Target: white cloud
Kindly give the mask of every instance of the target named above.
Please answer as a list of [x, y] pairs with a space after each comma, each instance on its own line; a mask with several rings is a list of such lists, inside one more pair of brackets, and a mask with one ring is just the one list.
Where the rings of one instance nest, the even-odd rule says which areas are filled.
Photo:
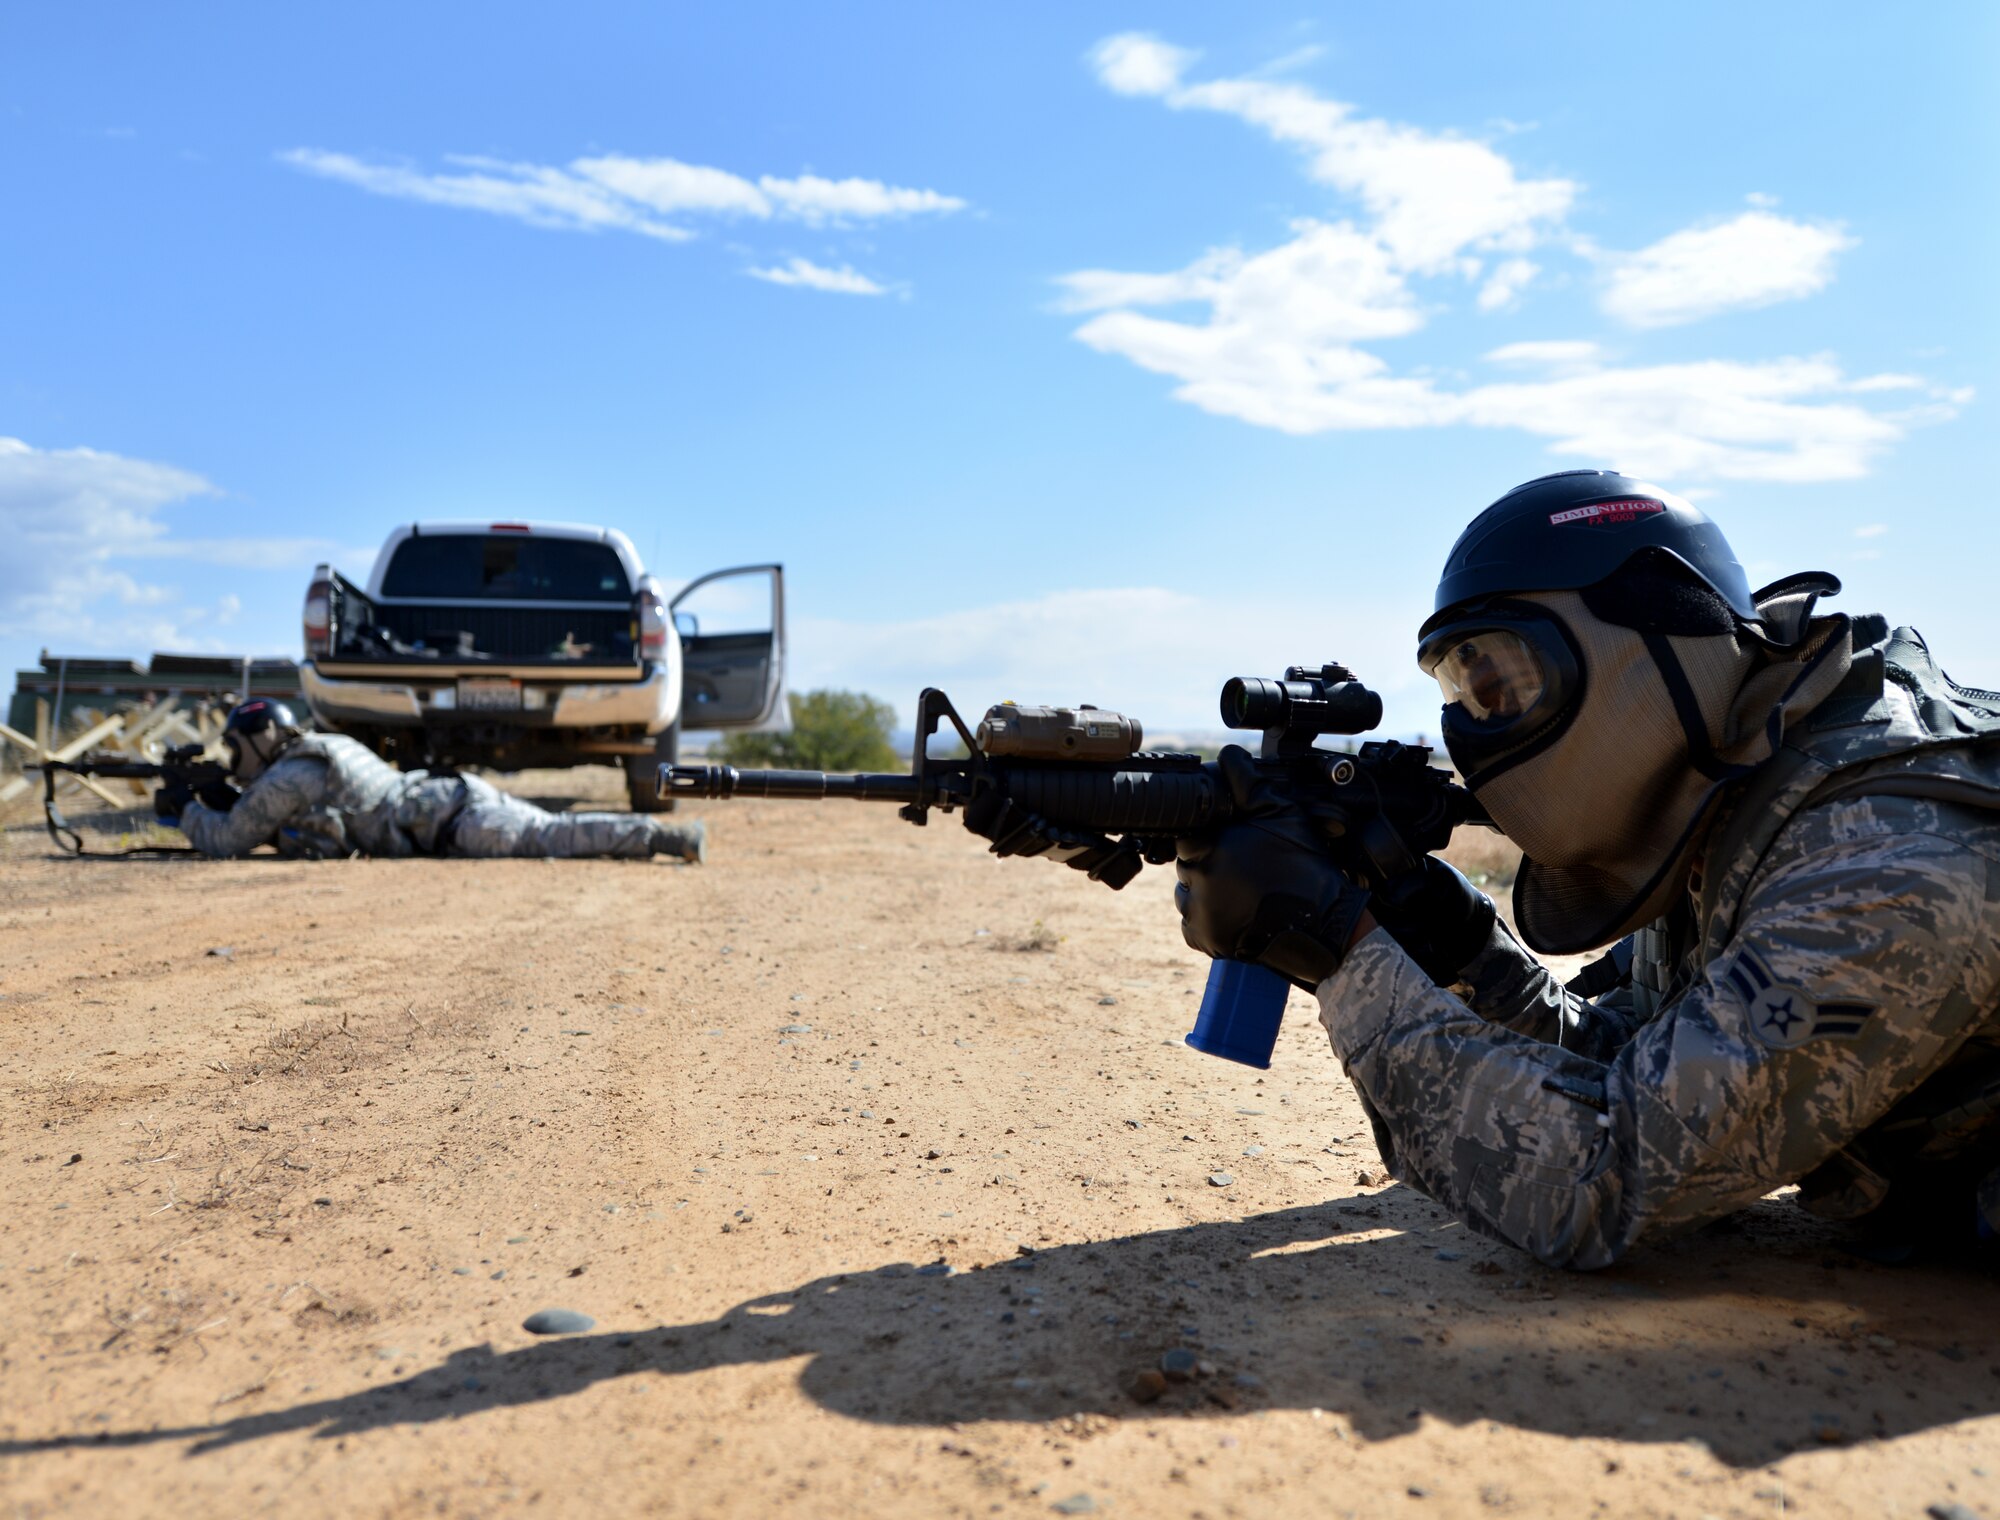
[[1858, 527], [1854, 531], [1854, 536], [1863, 539], [1879, 537], [1885, 535], [1890, 531], [1887, 524], [1870, 524]]
[[1184, 70], [1199, 55], [1164, 43], [1149, 35], [1132, 33], [1113, 36], [1100, 42], [1089, 55], [1101, 81], [1114, 92], [1130, 95], [1164, 95], [1176, 88]]
[[1407, 383], [1383, 380], [1384, 362], [1354, 346], [1357, 341], [1401, 336], [1423, 325], [1417, 305], [1381, 243], [1347, 224], [1303, 223], [1292, 240], [1253, 258], [1232, 250], [1211, 254], [1174, 276], [1126, 278], [1099, 271], [1069, 277], [1071, 300], [1098, 302], [1119, 293], [1131, 304], [1201, 300], [1210, 307], [1206, 322], [1176, 321], [1124, 309], [1105, 311], [1076, 330], [1079, 341], [1184, 381], [1176, 395], [1205, 409], [1289, 431], [1384, 425], [1385, 407], [1409, 405]]
[[710, 167], [687, 164], [670, 158], [637, 159], [619, 155], [574, 160], [569, 169], [623, 199], [664, 214], [709, 213], [767, 218], [773, 213], [769, 200], [755, 185], [738, 175]]
[[1720, 360], [1620, 368], [1561, 363], [1559, 373], [1530, 381], [1476, 386], [1453, 398], [1455, 419], [1481, 426], [1517, 429], [1551, 439], [1551, 451], [1578, 460], [1616, 464], [1654, 477], [1805, 482], [1860, 477], [1878, 452], [1907, 435], [1906, 422], [1835, 398], [1849, 388], [1837, 364], [1824, 357], [1780, 359], [1754, 363]]
[[0, 437], [0, 530], [10, 551], [0, 558], [0, 597], [18, 594], [43, 580], [51, 566], [93, 564], [113, 554], [145, 549], [165, 536], [167, 529], [155, 515], [165, 504], [215, 492], [201, 476], [173, 466], [131, 459], [86, 448], [40, 450], [18, 439]]
[[1506, 345], [1490, 351], [1484, 356], [1489, 362], [1506, 365], [1530, 365], [1566, 370], [1595, 367], [1602, 357], [1602, 350], [1597, 343], [1587, 340], [1529, 340]]
[[1421, 587], [1404, 597], [1343, 600], [1336, 622], [1324, 607], [1282, 598], [1241, 601], [1154, 586], [1064, 590], [1028, 600], [952, 610], [935, 616], [882, 622], [809, 618], [796, 620], [789, 685], [797, 691], [827, 686], [864, 690], [894, 705], [903, 724], [911, 722], [917, 692], [929, 684], [946, 690], [971, 724], [994, 702], [1092, 703], [1137, 717], [1152, 734], [1219, 731], [1218, 696], [1223, 680], [1239, 674], [1278, 675], [1273, 650], [1294, 658], [1342, 659], [1386, 699], [1391, 735], [1434, 731], [1438, 691], [1415, 667], [1413, 632], [1429, 608]]
[[808, 174], [790, 179], [765, 175], [754, 181], [728, 171], [667, 158], [614, 155], [579, 158], [563, 167], [460, 156], [447, 158], [448, 171], [427, 171], [400, 164], [369, 162], [344, 153], [302, 148], [279, 153], [279, 160], [306, 173], [346, 183], [375, 194], [502, 215], [539, 227], [580, 231], [620, 230], [669, 241], [685, 241], [697, 235], [685, 223], [699, 217], [794, 221], [810, 225], [875, 221], [951, 213], [966, 208], [965, 200], [928, 189], [906, 188], [860, 177], [832, 180]]
[[852, 178], [835, 181], [807, 175], [792, 179], [761, 177], [758, 187], [771, 198], [777, 214], [810, 223], [887, 219], [929, 214], [946, 214], [966, 208], [965, 200], [930, 190], [897, 187], [866, 179]]
[[1540, 272], [1539, 266], [1526, 258], [1512, 258], [1502, 262], [1480, 288], [1477, 299], [1478, 309], [1488, 312], [1506, 309], [1519, 303], [1520, 296]]
[[145, 544], [118, 551], [122, 558], [178, 559], [237, 569], [274, 570], [310, 567], [321, 562], [370, 563], [375, 549], [344, 546], [333, 540], [320, 538], [209, 538], [157, 538]]
[[[1302, 85], [1252, 76], [1191, 82], [1196, 54], [1139, 33], [1104, 40], [1089, 56], [1101, 82], [1116, 93], [1236, 116], [1304, 154], [1308, 177], [1348, 198], [1355, 216], [1295, 221], [1287, 240], [1263, 252], [1223, 247], [1169, 273], [1087, 269], [1057, 278], [1059, 308], [1091, 314], [1073, 333], [1080, 342], [1176, 380], [1175, 398], [1217, 414], [1290, 433], [1457, 425], [1508, 428], [1547, 438], [1552, 454], [1675, 478], [1803, 481], [1854, 478], [1913, 426], [1949, 419], [1970, 393], [1933, 387], [1914, 375], [1847, 375], [1830, 356], [1613, 365], [1594, 341], [1533, 339], [1493, 350], [1489, 361], [1527, 371], [1514, 381], [1452, 385], [1434, 373], [1399, 375], [1371, 346], [1422, 329], [1468, 281], [1480, 281], [1471, 304], [1488, 313], [1517, 306], [1544, 273], [1531, 251], [1593, 261], [1607, 271], [1604, 309], [1635, 327], [1659, 327], [1714, 312], [1812, 294], [1831, 278], [1833, 257], [1852, 242], [1841, 229], [1778, 217], [1762, 202], [1729, 222], [1675, 234], [1636, 254], [1608, 254], [1562, 225], [1578, 189], [1569, 179], [1524, 177], [1492, 144], [1374, 119]], [[1894, 413], [1874, 410], [1856, 398], [1909, 388], [1927, 391], [1926, 401]]]
[[208, 628], [232, 621], [242, 605], [232, 592], [211, 607], [192, 602], [176, 588], [142, 580], [120, 563], [175, 558], [247, 569], [302, 570], [332, 547], [318, 540], [245, 538], [192, 540], [177, 537], [161, 515], [164, 509], [217, 494], [200, 475], [177, 467], [84, 448], [38, 449], [18, 439], [0, 438], [0, 538], [8, 547], [0, 559], [0, 636], [68, 651], [111, 650], [140, 656], [159, 648], [214, 647]]
[[502, 215], [540, 227], [564, 230], [624, 230], [667, 241], [683, 241], [694, 234], [645, 214], [644, 205], [585, 177], [539, 166], [460, 157], [448, 160], [463, 172], [427, 173], [399, 165], [369, 163], [346, 154], [299, 148], [278, 155], [282, 161], [305, 172], [343, 182], [374, 194]]
[[1633, 327], [1648, 328], [1682, 324], [1730, 310], [1753, 308], [1814, 295], [1832, 282], [1835, 256], [1856, 244], [1839, 226], [1805, 223], [1755, 208], [1719, 224], [1681, 230], [1644, 249], [1613, 259], [1601, 303], [1607, 314]]
[[[1862, 378], [1851, 383], [1848, 389], [1857, 393], [1882, 392], [1898, 390], [1925, 389], [1927, 384], [1921, 378], [1913, 375], [1893, 373], [1884, 373]], [[1969, 400], [1970, 395], [1959, 395], [1954, 399]]]
[[1229, 280], [1239, 271], [1244, 261], [1240, 251], [1231, 247], [1211, 251], [1182, 270], [1164, 274], [1133, 273], [1105, 270], [1085, 270], [1058, 277], [1057, 283], [1065, 289], [1058, 302], [1059, 309], [1070, 311], [1096, 311], [1119, 307], [1172, 305], [1192, 301], [1215, 301], [1221, 297]]
[[783, 266], [752, 268], [746, 272], [752, 277], [777, 285], [848, 294], [881, 295], [888, 289], [850, 267], [827, 268], [800, 257], [792, 257]]
[[1568, 210], [1577, 187], [1563, 179], [1522, 180], [1507, 159], [1483, 142], [1356, 115], [1354, 106], [1317, 94], [1305, 86], [1255, 77], [1226, 78], [1190, 85], [1183, 77], [1197, 55], [1142, 34], [1122, 34], [1102, 41], [1089, 55], [1101, 81], [1120, 94], [1160, 97], [1171, 109], [1212, 111], [1236, 116], [1306, 154], [1310, 177], [1356, 198], [1374, 220], [1374, 230], [1401, 268], [1426, 272], [1444, 271], [1467, 247], [1521, 250]]
[[1175, 322], [1133, 311], [1104, 312], [1076, 330], [1080, 341], [1181, 381], [1174, 396], [1213, 413], [1296, 434], [1459, 425], [1515, 429], [1549, 439], [1552, 452], [1583, 462], [1612, 463], [1660, 477], [1809, 481], [1860, 477], [1876, 453], [1905, 436], [1910, 423], [1932, 418], [1878, 414], [1844, 398], [1854, 388], [1835, 363], [1825, 358], [1699, 362], [1631, 367], [1605, 366], [1590, 342], [1548, 341], [1509, 345], [1488, 356], [1500, 363], [1539, 371], [1521, 380], [1447, 389], [1428, 377], [1395, 377], [1382, 359], [1346, 340], [1340, 320], [1324, 320], [1322, 286], [1297, 293], [1271, 292], [1265, 305], [1217, 303], [1206, 323]]

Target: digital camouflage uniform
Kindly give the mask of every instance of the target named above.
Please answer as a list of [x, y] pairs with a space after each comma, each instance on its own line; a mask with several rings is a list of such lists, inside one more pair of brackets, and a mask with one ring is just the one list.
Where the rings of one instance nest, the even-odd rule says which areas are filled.
[[1604, 1266], [1642, 1238], [1723, 1216], [1786, 1184], [1801, 1183], [1806, 1204], [1835, 1217], [1889, 1219], [1967, 1236], [2000, 1229], [2000, 736], [2000, 698], [1952, 686], [1913, 633], [1857, 617], [1851, 675], [1743, 788], [1703, 842], [1688, 903], [1621, 945], [1627, 984], [1596, 1003], [1561, 985], [1500, 925], [1452, 990], [1435, 986], [1383, 930], [1368, 934], [1317, 991], [1331, 1042], [1370, 1109], [1388, 1168], [1473, 1223], [1555, 1265]]
[[471, 857], [560, 857], [682, 855], [697, 850], [696, 832], [638, 814], [552, 813], [498, 791], [482, 779], [399, 771], [347, 736], [310, 734], [290, 742], [226, 812], [195, 802], [186, 807], [179, 824], [197, 850], [212, 856], [241, 856], [268, 842], [287, 855], [311, 857], [445, 855]]

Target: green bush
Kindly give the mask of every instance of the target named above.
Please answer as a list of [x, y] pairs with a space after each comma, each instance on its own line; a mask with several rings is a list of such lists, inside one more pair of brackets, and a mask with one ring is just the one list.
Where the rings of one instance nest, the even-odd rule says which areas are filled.
[[891, 706], [863, 693], [824, 689], [788, 696], [792, 727], [788, 734], [746, 733], [727, 735], [710, 752], [723, 763], [746, 768], [768, 767], [836, 772], [880, 771], [900, 768], [889, 738], [897, 718]]

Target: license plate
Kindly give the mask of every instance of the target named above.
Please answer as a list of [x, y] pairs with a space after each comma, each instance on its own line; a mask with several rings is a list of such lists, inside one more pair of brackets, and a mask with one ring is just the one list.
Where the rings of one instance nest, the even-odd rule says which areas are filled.
[[518, 680], [499, 678], [462, 678], [457, 683], [457, 705], [461, 710], [484, 711], [518, 711], [522, 707], [521, 684]]

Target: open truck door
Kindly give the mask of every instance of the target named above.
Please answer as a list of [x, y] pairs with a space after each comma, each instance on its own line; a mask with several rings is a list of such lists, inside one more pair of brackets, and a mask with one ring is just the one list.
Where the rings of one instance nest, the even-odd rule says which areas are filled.
[[681, 641], [683, 661], [683, 693], [679, 727], [684, 730], [784, 726], [786, 716], [782, 711], [784, 644], [784, 580], [782, 564], [762, 564], [721, 570], [696, 578], [675, 596], [670, 606]]

